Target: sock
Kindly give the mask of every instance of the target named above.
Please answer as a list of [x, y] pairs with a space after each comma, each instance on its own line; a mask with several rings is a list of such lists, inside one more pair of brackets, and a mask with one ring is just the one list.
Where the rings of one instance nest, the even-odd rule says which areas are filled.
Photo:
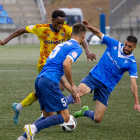
[[68, 105], [72, 103], [74, 102], [72, 101], [74, 101], [72, 96], [71, 95], [71, 94], [67, 96], [66, 99]]
[[21, 135], [20, 140], [27, 140], [27, 138], [26, 138], [22, 136]]
[[21, 104], [24, 108], [25, 107], [30, 105], [37, 100], [38, 100], [35, 96], [34, 98], [34, 93], [35, 91], [31, 93], [21, 102]]
[[35, 123], [36, 129], [37, 127], [37, 132], [38, 132], [43, 129], [46, 128], [59, 124], [64, 123], [64, 120], [62, 115], [60, 114], [56, 114], [51, 116], [50, 116], [39, 122]]
[[87, 111], [85, 111], [83, 115], [90, 118], [94, 121], [94, 113], [96, 112], [89, 110]]
[[18, 103], [16, 107], [17, 110], [19, 111], [24, 107], [20, 104], [22, 103]]
[[29, 126], [31, 127], [31, 133], [34, 134], [38, 133], [37, 132], [37, 129], [35, 125], [33, 124]]
[[[34, 124], [39, 122], [40, 121], [44, 120], [45, 118], [46, 117], [42, 117], [40, 118], [33, 123]], [[27, 139], [27, 136], [25, 132], [22, 136]]]

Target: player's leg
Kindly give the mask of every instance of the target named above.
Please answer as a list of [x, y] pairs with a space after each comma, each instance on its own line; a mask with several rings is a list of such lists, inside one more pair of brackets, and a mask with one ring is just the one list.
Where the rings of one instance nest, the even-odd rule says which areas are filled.
[[[42, 115], [43, 113], [42, 117], [41, 117], [32, 124], [34, 124], [38, 123], [38, 122], [43, 120], [48, 117], [54, 115], [54, 113], [52, 112], [46, 112], [44, 109], [43, 111]], [[27, 140], [27, 136], [25, 132], [21, 137], [18, 138], [18, 140]]]
[[[34, 91], [28, 95], [22, 102], [18, 103], [14, 103], [13, 102], [12, 107], [14, 111], [13, 120], [16, 125], [18, 122], [19, 114], [21, 110], [25, 107], [30, 105], [34, 102], [38, 100], [37, 97], [37, 95], [35, 91]], [[43, 67], [42, 64], [40, 67], [39, 63], [37, 67], [38, 73], [40, 73]]]
[[107, 88], [106, 86], [101, 83], [97, 81], [96, 84], [99, 86], [96, 86], [96, 88], [94, 92], [94, 96], [93, 100], [97, 101], [95, 103], [95, 111], [89, 110], [83, 112], [83, 110], [79, 111], [73, 115], [75, 115], [75, 117], [77, 117], [82, 116], [78, 114], [80, 114], [81, 111], [83, 113], [83, 117], [84, 116], [91, 118], [95, 123], [100, 123], [102, 120], [104, 116], [108, 102], [108, 100], [110, 93]]
[[[64, 109], [66, 110], [59, 111], [58, 114], [53, 115], [46, 118], [38, 122], [31, 125], [25, 125], [24, 128], [25, 133], [26, 131], [27, 138], [28, 140], [32, 140], [36, 133], [38, 133], [40, 130], [51, 127], [52, 126], [54, 126], [68, 121], [69, 119], [69, 113], [68, 109]], [[43, 114], [43, 115], [47, 114], [43, 112], [45, 112], [45, 109], [42, 110]]]
[[[81, 83], [80, 83], [78, 87], [77, 91], [80, 97], [81, 97], [91, 92], [91, 88], [86, 85], [87, 84]], [[89, 110], [88, 106], [84, 106], [81, 110], [74, 113], [74, 117], [76, 118], [79, 117], [84, 116], [84, 112]]]
[[13, 102], [12, 107], [14, 111], [13, 120], [16, 125], [18, 122], [19, 114], [22, 108], [23, 109], [25, 107], [30, 105], [37, 100], [37, 97], [35, 91], [31, 93], [20, 103], [14, 103]]
[[[36, 92], [35, 91], [31, 93], [20, 103], [14, 103], [13, 102], [12, 107], [14, 111], [13, 120], [16, 125], [18, 122], [20, 111], [25, 107], [30, 105], [34, 102], [38, 100]], [[59, 87], [62, 92], [64, 91], [64, 88], [62, 84], [60, 83], [59, 82]], [[42, 113], [40, 117], [44, 116], [43, 115]], [[38, 71], [40, 71], [39, 69]]]
[[[91, 75], [92, 74], [87, 75], [86, 77], [82, 79], [78, 87], [78, 91], [80, 96], [81, 97], [92, 91], [95, 87], [95, 85], [93, 83], [94, 80], [92, 76]], [[70, 95], [72, 94], [68, 95], [66, 98], [67, 102], [68, 105], [72, 103], [74, 103], [73, 97]]]
[[95, 108], [94, 121], [96, 123], [100, 123], [101, 122], [103, 118], [107, 107], [102, 103], [100, 101], [96, 100], [95, 103]]

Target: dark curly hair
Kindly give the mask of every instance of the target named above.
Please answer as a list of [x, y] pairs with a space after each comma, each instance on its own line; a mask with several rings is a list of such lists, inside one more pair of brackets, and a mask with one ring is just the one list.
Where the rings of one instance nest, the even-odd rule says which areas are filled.
[[127, 41], [133, 43], [137, 44], [137, 40], [138, 41], [136, 37], [134, 36], [128, 36], [127, 39]]
[[63, 17], [65, 17], [65, 12], [61, 10], [55, 10], [52, 14], [52, 18], [54, 19], [58, 17], [58, 16]]

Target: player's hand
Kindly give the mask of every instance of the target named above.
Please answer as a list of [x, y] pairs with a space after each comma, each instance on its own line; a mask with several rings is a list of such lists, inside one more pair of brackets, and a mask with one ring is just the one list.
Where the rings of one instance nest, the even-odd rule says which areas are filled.
[[134, 109], [136, 110], [137, 109], [140, 113], [140, 105], [138, 104], [134, 104]]
[[89, 29], [93, 27], [91, 26], [90, 26], [88, 22], [85, 20], [84, 19], [83, 24]]
[[0, 45], [5, 45], [4, 41], [2, 40], [0, 40]]
[[74, 100], [75, 104], [77, 103], [79, 105], [81, 102], [79, 94], [77, 94], [77, 88], [74, 84], [72, 87], [71, 85], [72, 93], [71, 94]]
[[88, 62], [90, 58], [91, 61], [94, 61], [94, 58], [96, 61], [96, 55], [94, 53], [90, 53], [88, 55], [87, 53], [87, 58]]
[[83, 24], [88, 27], [89, 27], [89, 23], [85, 20], [84, 19]]
[[79, 106], [81, 103], [80, 96], [77, 92], [76, 97], [76, 101]]

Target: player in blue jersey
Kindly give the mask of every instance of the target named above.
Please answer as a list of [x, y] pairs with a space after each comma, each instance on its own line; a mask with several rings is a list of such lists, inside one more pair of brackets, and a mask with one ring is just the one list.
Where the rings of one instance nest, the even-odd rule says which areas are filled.
[[[52, 51], [47, 60], [46, 63], [37, 77], [35, 83], [35, 88], [40, 105], [41, 109], [43, 113], [43, 117], [37, 120], [34, 124], [30, 125], [25, 125], [24, 128], [26, 135], [25, 137], [29, 140], [33, 140], [34, 135], [41, 130], [45, 128], [66, 122], [69, 120], [69, 115], [68, 106], [65, 97], [59, 88], [59, 82], [61, 82], [65, 88], [69, 91], [70, 91], [72, 96], [79, 105], [80, 98], [76, 93], [77, 88], [74, 84], [72, 77], [71, 70], [71, 66], [74, 61], [81, 55], [82, 51], [82, 49], [80, 45], [84, 40], [86, 31], [86, 28], [83, 24], [79, 23], [73, 25], [72, 35], [71, 40], [67, 41], [56, 46], [54, 50]], [[64, 73], [69, 84], [65, 85], [65, 83], [63, 84], [63, 77]], [[48, 117], [48, 113], [52, 113], [53, 112], [57, 112], [57, 114], [53, 115], [52, 115]]]
[[[85, 116], [90, 118], [96, 123], [100, 123], [102, 120], [104, 116], [108, 103], [108, 101], [110, 94], [116, 85], [120, 80], [125, 72], [128, 71], [130, 76], [131, 84], [131, 88], [134, 98], [135, 102], [134, 105], [134, 109], [137, 109], [140, 113], [140, 108], [138, 94], [138, 90], [136, 81], [137, 75], [137, 68], [136, 61], [132, 52], [136, 47], [137, 42], [137, 38], [133, 36], [128, 36], [124, 44], [123, 44], [116, 40], [107, 36], [106, 36], [97, 29], [89, 25], [87, 21], [82, 21], [91, 32], [99, 37], [102, 41], [104, 43], [108, 46], [98, 63], [89, 73], [89, 75], [84, 78], [80, 83], [77, 90], [77, 94], [81, 97], [87, 94], [87, 93], [91, 93], [94, 89], [94, 95], [93, 100], [95, 100], [95, 111], [93, 111], [89, 110], [88, 106], [84, 106], [80, 111], [75, 112], [74, 117], [76, 118], [81, 116]], [[70, 99], [70, 96], [66, 97]], [[68, 104], [72, 103], [72, 101], [68, 103]]]

